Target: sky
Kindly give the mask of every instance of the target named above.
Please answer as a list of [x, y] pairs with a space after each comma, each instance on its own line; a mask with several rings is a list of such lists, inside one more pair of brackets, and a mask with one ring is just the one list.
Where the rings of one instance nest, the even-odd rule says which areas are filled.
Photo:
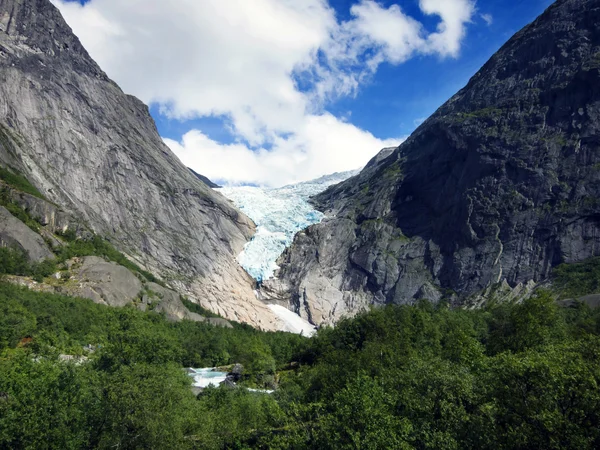
[[384, 147], [397, 146], [426, 118], [469, 81], [470, 77], [515, 33], [545, 10], [553, 0], [84, 0], [52, 0], [99, 66], [127, 92], [147, 103], [162, 138], [184, 164], [220, 184], [278, 186], [313, 179], [326, 174], [361, 168]]

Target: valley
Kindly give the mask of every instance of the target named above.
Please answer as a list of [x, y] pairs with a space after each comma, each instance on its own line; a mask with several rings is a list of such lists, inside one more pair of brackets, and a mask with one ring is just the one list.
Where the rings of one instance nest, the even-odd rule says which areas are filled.
[[[349, 77], [353, 56], [375, 71], [385, 58], [398, 62], [411, 57], [460, 57], [439, 44], [449, 30], [447, 12], [435, 1], [418, 3], [421, 13], [442, 18], [437, 32], [428, 33], [396, 3], [388, 8], [369, 0], [353, 4], [348, 21], [326, 20], [346, 46], [332, 48], [311, 47], [308, 53], [318, 64], [289, 64], [284, 84], [263, 76], [280, 98], [268, 115], [243, 103], [266, 94], [245, 89], [241, 107], [180, 110], [165, 97], [155, 96], [149, 106], [123, 91], [97, 64], [60, 13], [84, 14], [102, 44], [130, 32], [115, 25], [104, 35], [100, 0], [77, 3], [58, 0], [0, 0], [0, 449], [481, 449], [600, 449], [600, 0], [556, 0], [535, 20], [511, 37], [456, 94], [423, 120], [405, 140], [379, 139], [351, 124], [352, 111], [311, 111], [329, 101], [328, 76], [342, 76], [346, 95], [371, 76]], [[384, 148], [363, 167], [277, 188], [209, 179], [218, 165], [206, 160], [206, 170], [183, 162], [195, 144], [215, 159], [230, 155], [222, 171], [244, 180], [306, 180], [306, 173], [288, 174], [289, 165], [320, 174], [340, 160], [353, 168], [355, 142], [379, 143]], [[376, 11], [407, 26], [416, 36], [402, 35], [408, 52], [390, 56], [391, 47], [368, 40], [365, 14]], [[159, 134], [156, 121], [164, 118], [206, 125], [212, 131], [191, 130], [179, 142]], [[316, 13], [330, 2], [273, 2], [272, 15], [297, 7], [285, 20]], [[246, 44], [268, 38], [247, 12], [230, 21], [248, 32]], [[474, 0], [445, 0], [444, 8], [460, 5], [468, 12], [461, 24], [476, 18]], [[251, 56], [227, 64], [239, 72], [230, 85], [251, 74]], [[213, 89], [202, 100], [236, 100], [229, 90]], [[367, 105], [399, 104], [390, 94], [404, 82], [399, 79], [389, 85], [390, 95]], [[136, 18], [152, 17], [164, 4], [157, 0]], [[275, 129], [258, 122], [259, 112], [270, 118]], [[300, 130], [288, 128], [298, 116], [305, 120]], [[479, 19], [492, 28], [493, 17], [482, 13]], [[130, 5], [121, 4], [111, 12], [115, 18]], [[226, 45], [210, 54], [215, 65]], [[340, 148], [330, 133], [343, 131]], [[286, 105], [297, 101], [301, 108], [291, 114]], [[314, 142], [325, 157], [314, 161]], [[210, 60], [197, 75], [212, 71]]]

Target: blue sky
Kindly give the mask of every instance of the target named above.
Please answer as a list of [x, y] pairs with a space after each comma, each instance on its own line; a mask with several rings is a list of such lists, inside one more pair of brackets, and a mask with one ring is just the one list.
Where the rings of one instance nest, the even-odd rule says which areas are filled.
[[123, 89], [147, 102], [162, 137], [185, 164], [222, 183], [278, 185], [313, 178], [327, 173], [361, 167], [383, 146], [396, 145], [465, 83], [505, 41], [549, 6], [552, 0], [400, 0], [392, 1], [354, 0], [205, 0], [91, 0], [84, 2], [53, 0], [94, 58]]
[[[480, 17], [474, 17], [473, 22], [467, 26], [467, 36], [462, 45], [460, 56], [456, 58], [418, 57], [398, 66], [387, 64], [379, 68], [378, 72], [373, 81], [362, 88], [356, 98], [345, 98], [330, 107], [332, 112], [340, 114], [347, 110], [352, 110], [352, 122], [382, 138], [390, 138], [395, 136], [408, 134], [413, 131], [415, 122], [430, 115], [440, 106], [460, 89], [466, 85], [468, 81], [499, 48], [518, 31], [533, 20], [551, 4], [552, 0], [522, 0], [518, 1], [496, 0], [478, 0], [477, 6], [481, 14], [491, 14], [493, 22], [490, 26]], [[347, 5], [347, 1], [339, 1], [340, 6]], [[408, 5], [416, 3], [404, 2]]]

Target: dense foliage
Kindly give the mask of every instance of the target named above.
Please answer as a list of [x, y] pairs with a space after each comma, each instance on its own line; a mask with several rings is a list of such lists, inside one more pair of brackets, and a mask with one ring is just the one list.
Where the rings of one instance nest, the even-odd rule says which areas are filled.
[[556, 289], [560, 291], [563, 297], [577, 297], [600, 292], [600, 257], [595, 257], [579, 263], [573, 264], [564, 264], [557, 267], [554, 271], [554, 284]]
[[[242, 325], [229, 329], [188, 322], [170, 323], [155, 313], [143, 313], [132, 308], [112, 309], [79, 299], [36, 293], [9, 285], [0, 285], [0, 448], [170, 448], [467, 449], [598, 448], [600, 444], [600, 314], [583, 306], [561, 310], [545, 292], [521, 304], [504, 304], [477, 311], [456, 310], [423, 302], [418, 305], [377, 309], [321, 330], [312, 340], [284, 333], [263, 333]], [[212, 366], [237, 362], [245, 365], [244, 385], [266, 387], [279, 384], [275, 395], [264, 395], [240, 389], [207, 389], [195, 399], [182, 366]], [[78, 364], [61, 361], [58, 354], [85, 355], [90, 359]], [[90, 345], [96, 350], [87, 354], [83, 347]]]
[[46, 260], [39, 262], [31, 262], [25, 250], [8, 247], [0, 247], [0, 273], [22, 276], [30, 276], [39, 281], [55, 272], [57, 268], [57, 262], [54, 260]]

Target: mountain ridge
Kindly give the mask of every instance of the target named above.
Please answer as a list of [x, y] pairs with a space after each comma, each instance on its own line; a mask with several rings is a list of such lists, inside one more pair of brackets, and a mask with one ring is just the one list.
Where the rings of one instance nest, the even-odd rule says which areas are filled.
[[436, 302], [445, 297], [456, 305], [497, 283], [506, 282], [512, 287], [546, 279], [556, 264], [580, 261], [600, 254], [600, 204], [596, 201], [600, 194], [600, 161], [598, 132], [600, 125], [600, 2], [596, 0], [559, 0], [537, 19], [510, 39], [463, 88], [419, 127], [398, 149], [376, 156], [359, 175], [312, 198], [313, 203], [330, 218], [298, 235], [292, 247], [280, 258], [278, 279], [265, 288], [275, 299], [291, 298], [291, 307], [316, 324], [334, 323], [345, 315], [351, 315], [371, 304], [412, 303], [423, 297]]

